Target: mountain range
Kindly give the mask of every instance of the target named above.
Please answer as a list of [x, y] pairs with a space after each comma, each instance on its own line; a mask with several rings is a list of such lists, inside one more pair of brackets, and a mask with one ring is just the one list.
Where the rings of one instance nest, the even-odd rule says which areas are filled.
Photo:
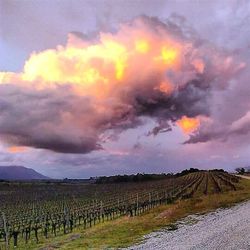
[[33, 169], [24, 167], [22, 166], [0, 166], [0, 179], [3, 180], [37, 180], [48, 179], [50, 178], [39, 173]]

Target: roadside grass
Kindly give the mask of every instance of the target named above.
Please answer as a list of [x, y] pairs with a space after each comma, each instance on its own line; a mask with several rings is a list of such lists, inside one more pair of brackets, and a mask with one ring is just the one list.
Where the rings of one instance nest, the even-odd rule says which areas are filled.
[[161, 205], [139, 216], [133, 217], [124, 216], [115, 220], [99, 224], [94, 227], [86, 229], [80, 228], [76, 228], [73, 233], [56, 237], [56, 238], [43, 239], [39, 244], [20, 245], [17, 249], [41, 249], [45, 250], [52, 249], [65, 249], [69, 250], [86, 249], [115, 249], [129, 246], [140, 242], [143, 240], [143, 236], [153, 231], [159, 230], [163, 228], [169, 228], [169, 230], [175, 230], [176, 228], [175, 222], [190, 214], [199, 213], [206, 213], [214, 210], [218, 208], [224, 208], [229, 207], [237, 203], [250, 199], [250, 180], [245, 179], [241, 179], [237, 186], [237, 191], [232, 191], [214, 194], [204, 195], [197, 195], [190, 199], [184, 200], [179, 200], [172, 204]]

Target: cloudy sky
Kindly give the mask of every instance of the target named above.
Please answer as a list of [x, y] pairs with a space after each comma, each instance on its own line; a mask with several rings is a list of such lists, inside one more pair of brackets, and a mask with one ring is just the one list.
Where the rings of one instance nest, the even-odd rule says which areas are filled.
[[60, 178], [64, 177], [81, 178], [92, 176], [144, 172], [175, 172], [188, 167], [233, 169], [237, 167], [250, 165], [250, 100], [249, 68], [250, 44], [250, 3], [246, 0], [205, 1], [163, 0], [90, 0], [32, 0], [0, 0], [0, 165], [25, 165], [51, 177]]

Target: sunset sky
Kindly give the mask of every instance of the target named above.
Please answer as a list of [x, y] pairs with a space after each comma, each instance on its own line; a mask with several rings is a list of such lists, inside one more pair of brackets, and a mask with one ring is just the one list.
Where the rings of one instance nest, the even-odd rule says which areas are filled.
[[0, 165], [21, 165], [35, 169], [45, 175], [56, 178], [84, 178], [92, 176], [145, 172], [176, 172], [185, 168], [196, 167], [203, 169], [212, 168], [223, 168], [230, 171], [236, 168], [250, 166], [250, 85], [249, 81], [250, 43], [250, 1], [230, 1], [138, 0], [93, 0], [89, 1], [65, 0], [0, 0]]

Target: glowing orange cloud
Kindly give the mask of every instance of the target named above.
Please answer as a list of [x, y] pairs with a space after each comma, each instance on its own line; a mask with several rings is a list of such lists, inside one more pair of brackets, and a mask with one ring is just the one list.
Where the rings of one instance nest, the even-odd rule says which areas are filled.
[[165, 31], [159, 34], [152, 32], [142, 20], [138, 19], [133, 26], [129, 26], [123, 25], [119, 31], [115, 34], [105, 33], [100, 33], [99, 41], [91, 42], [78, 37], [74, 37], [74, 34], [69, 34], [66, 46], [58, 45], [56, 49], [49, 49], [38, 53], [33, 52], [24, 65], [23, 71], [19, 73], [7, 72], [0, 72], [0, 83], [8, 83], [13, 82], [30, 86], [39, 89], [50, 88], [59, 85], [71, 85], [75, 92], [80, 95], [92, 96], [95, 98], [104, 98], [114, 94], [114, 91], [124, 86], [139, 85], [153, 75], [157, 75], [157, 79], [154, 83], [153, 89], [168, 93], [172, 90], [168, 87], [177, 83], [171, 82], [168, 86], [161, 83], [171, 81], [166, 75], [167, 70], [177, 71], [180, 65], [185, 63], [182, 57], [183, 51], [186, 47], [186, 43], [180, 40], [176, 40]]
[[[98, 40], [90, 41], [70, 32], [68, 39], [66, 46], [59, 45], [54, 49], [50, 49], [39, 52], [33, 52], [27, 60], [24, 65], [23, 71], [19, 73], [9, 72], [0, 72], [0, 83], [10, 83], [23, 84], [38, 89], [51, 88], [61, 85], [71, 85], [73, 90], [79, 95], [90, 96], [97, 98], [106, 98], [114, 95], [114, 91], [119, 92], [119, 89], [126, 87], [133, 88], [133, 85], [141, 86], [146, 83], [148, 79], [154, 78], [152, 89], [157, 90], [169, 94], [173, 90], [175, 85], [182, 85], [181, 79], [186, 83], [195, 77], [197, 73], [203, 73], [205, 68], [205, 62], [202, 55], [193, 47], [192, 43], [183, 39], [179, 39], [172, 35], [170, 31], [162, 26], [151, 26], [148, 19], [138, 18], [133, 21], [133, 25], [122, 24], [117, 32], [113, 34], [109, 33], [100, 33]], [[215, 57], [214, 60], [219, 65], [226, 65], [225, 68], [230, 68], [232, 61], [229, 57], [224, 64]], [[170, 77], [174, 75], [178, 77]], [[172, 74], [165, 74], [168, 72]]]
[[[21, 72], [0, 72], [0, 81], [3, 100], [8, 108], [2, 119], [10, 119], [0, 125], [0, 136], [3, 141], [15, 147], [8, 148], [10, 152], [25, 152], [23, 148], [16, 145], [53, 150], [57, 152], [80, 153], [88, 153], [92, 151], [102, 149], [101, 144], [107, 141], [104, 137], [113, 138], [108, 134], [117, 133], [140, 125], [142, 117], [151, 117], [161, 124], [155, 129], [156, 133], [167, 126], [174, 116], [186, 114], [186, 109], [190, 107], [190, 117], [197, 113], [200, 117], [192, 118], [184, 116], [175, 123], [186, 133], [191, 133], [197, 130], [203, 121], [201, 116], [208, 113], [209, 105], [204, 105], [204, 111], [197, 107], [196, 102], [206, 102], [207, 84], [222, 84], [227, 83], [231, 76], [245, 65], [234, 63], [234, 58], [228, 56], [208, 44], [201, 45], [194, 37], [185, 34], [185, 30], [178, 32], [175, 26], [164, 23], [156, 18], [144, 17], [139, 17], [129, 22], [120, 24], [118, 31], [111, 33], [100, 32], [95, 38], [88, 39], [83, 35], [75, 32], [68, 35], [68, 39], [66, 45], [59, 45], [52, 49], [32, 53], [25, 63]], [[12, 84], [16, 86], [9, 87], [4, 84]], [[5, 128], [8, 124], [12, 124], [11, 128]], [[21, 126], [18, 122], [22, 119]]]
[[158, 86], [154, 88], [162, 92], [163, 93], [168, 95], [172, 93], [174, 89], [173, 85], [168, 82], [164, 81], [165, 82], [161, 82], [159, 86]]
[[186, 116], [184, 116], [175, 123], [181, 128], [183, 132], [187, 134], [191, 133], [195, 131], [199, 128], [200, 124], [200, 121], [198, 117], [194, 118], [190, 118]]
[[146, 53], [148, 52], [150, 47], [148, 42], [145, 40], [139, 40], [135, 41], [135, 46], [137, 51], [141, 53]]
[[11, 153], [22, 153], [27, 151], [27, 147], [19, 146], [12, 146], [8, 148], [8, 152]]
[[193, 61], [192, 64], [194, 66], [198, 73], [203, 73], [204, 71], [205, 65], [203, 61], [199, 59], [197, 59]]
[[163, 47], [161, 51], [161, 54], [164, 62], [169, 64], [173, 64], [175, 61], [177, 57], [178, 52], [176, 52], [178, 51], [172, 48]]

